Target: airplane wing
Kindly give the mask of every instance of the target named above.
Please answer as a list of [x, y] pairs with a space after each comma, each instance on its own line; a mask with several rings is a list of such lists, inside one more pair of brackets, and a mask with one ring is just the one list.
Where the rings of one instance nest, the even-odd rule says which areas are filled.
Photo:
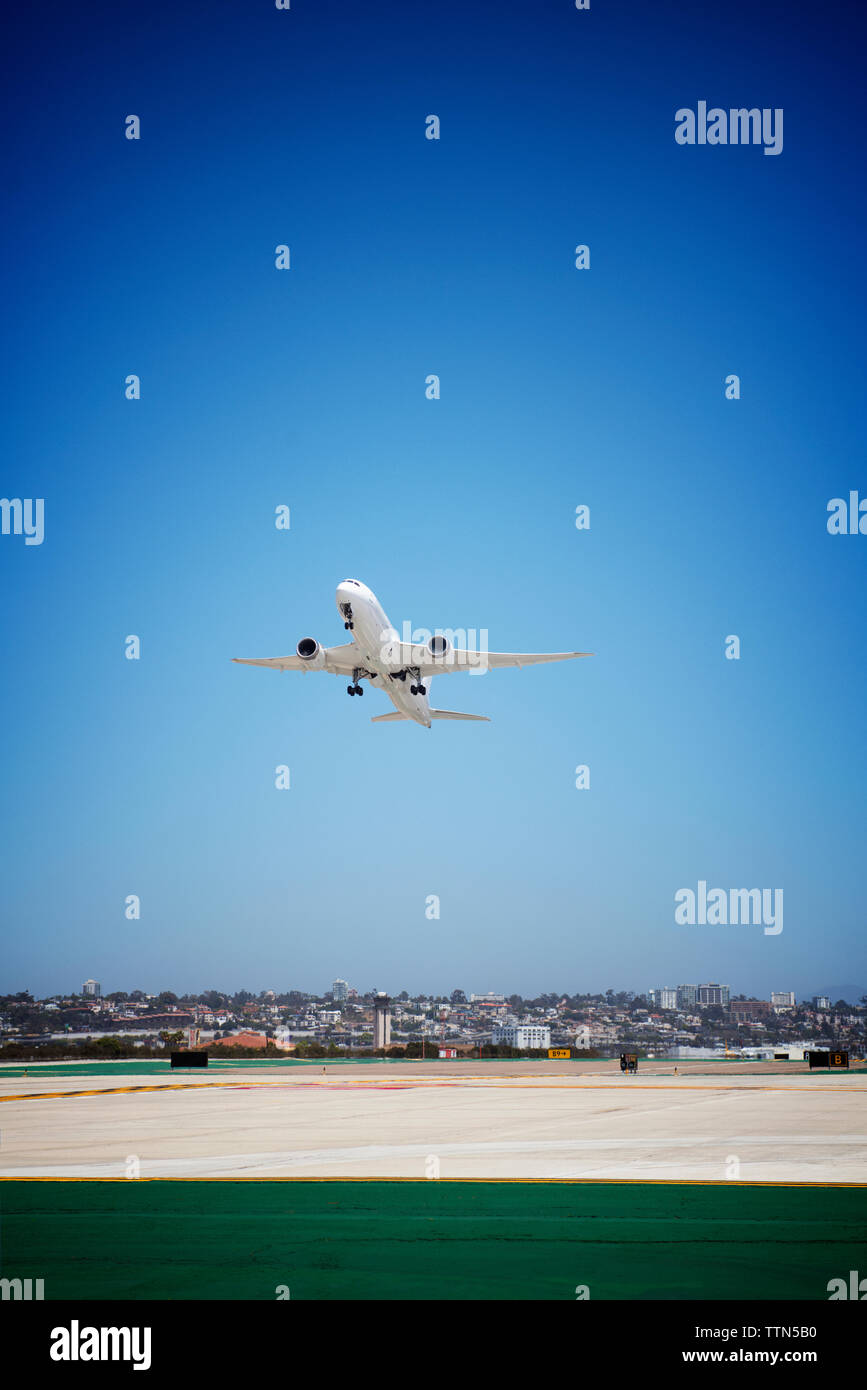
[[[424, 677], [457, 672], [519, 667], [591, 656], [590, 652], [535, 653], [500, 653], [452, 648], [443, 656], [433, 657], [425, 645], [392, 642], [383, 647], [383, 665], [386, 670], [397, 671], [410, 667], [418, 669]], [[339, 674], [350, 674], [360, 665], [358, 648], [353, 642], [323, 650], [324, 662], [304, 660], [295, 654], [269, 658], [232, 658], [237, 663], [255, 665], [280, 671], [324, 670]]]
[[354, 642], [322, 650], [326, 661], [322, 665], [303, 659], [294, 653], [290, 655], [270, 658], [232, 658], [233, 662], [259, 666], [280, 671], [296, 671], [325, 670], [332, 673], [349, 674], [359, 666], [359, 654]]
[[430, 676], [465, 671], [480, 671], [513, 667], [518, 668], [530, 665], [560, 661], [590, 656], [595, 653], [587, 652], [534, 653], [502, 653], [452, 648], [442, 657], [432, 657], [426, 646], [397, 643], [392, 647], [390, 664], [417, 667], [423, 676]]

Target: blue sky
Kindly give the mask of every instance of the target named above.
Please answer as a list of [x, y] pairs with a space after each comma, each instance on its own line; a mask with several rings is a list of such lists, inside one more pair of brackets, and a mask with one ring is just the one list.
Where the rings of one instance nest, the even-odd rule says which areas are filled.
[[[5, 666], [3, 988], [58, 992], [94, 975], [106, 989], [325, 989], [338, 974], [362, 989], [572, 991], [722, 980], [744, 994], [867, 987], [864, 936], [866, 538], [827, 535], [827, 500], [867, 486], [863, 457], [863, 135], [858, 48], [865, 23], [844, 5], [734, 4], [714, 14], [670, 4], [441, 4], [434, 9], [394, 4], [181, 4], [163, 13], [49, 5], [19, 17], [6, 103], [18, 137], [3, 174], [10, 209], [2, 495], [45, 498], [45, 543], [0, 536]], [[289, 653], [301, 636], [343, 641], [333, 590], [348, 575], [370, 584], [396, 625], [487, 629], [493, 650], [593, 649], [589, 662], [433, 682], [434, 704], [491, 715], [491, 725], [371, 726], [383, 698], [348, 701], [342, 681], [233, 667], [230, 656]], [[698, 103], [784, 108], [784, 151], [676, 145], [674, 111]], [[784, 888], [785, 928], [676, 926], [673, 894], [703, 879], [713, 886]], [[123, 398], [127, 374], [141, 376], [142, 400]], [[128, 633], [141, 636], [141, 661], [123, 658]], [[123, 138], [128, 113], [141, 116], [141, 140]], [[591, 269], [574, 269], [576, 244], [591, 246]], [[291, 531], [273, 528], [279, 503], [291, 506]], [[427, 114], [440, 115], [441, 140], [423, 138]], [[291, 790], [274, 789], [276, 765], [290, 765]], [[591, 766], [590, 790], [575, 790], [575, 765]], [[578, 503], [591, 506], [590, 531], [573, 527]], [[141, 920], [126, 921], [123, 900], [140, 895]], [[741, 400], [723, 398], [730, 372], [741, 376]], [[424, 398], [428, 373], [441, 376], [441, 400]], [[729, 633], [741, 637], [741, 660], [723, 658]], [[274, 269], [279, 243], [291, 246], [291, 270]], [[440, 895], [440, 920], [425, 919], [426, 895]]]

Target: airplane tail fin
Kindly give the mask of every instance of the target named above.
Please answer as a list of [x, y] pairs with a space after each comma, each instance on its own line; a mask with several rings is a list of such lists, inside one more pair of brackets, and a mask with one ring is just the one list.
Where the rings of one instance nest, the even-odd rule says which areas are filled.
[[430, 709], [431, 719], [460, 720], [479, 721], [490, 722], [490, 717], [467, 713]]
[[410, 716], [398, 711], [395, 711], [372, 717], [370, 722], [394, 722], [403, 720], [407, 720]]

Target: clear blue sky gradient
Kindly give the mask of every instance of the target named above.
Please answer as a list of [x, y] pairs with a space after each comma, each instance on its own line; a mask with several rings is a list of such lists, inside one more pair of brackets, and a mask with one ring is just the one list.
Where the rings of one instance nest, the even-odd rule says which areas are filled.
[[[865, 538], [827, 535], [826, 502], [867, 484], [864, 462], [863, 17], [851, 5], [612, 3], [380, 4], [295, 0], [289, 13], [263, 3], [73, 8], [52, 2], [17, 14], [5, 99], [7, 222], [2, 495], [46, 498], [45, 544], [0, 537], [4, 632], [3, 989], [54, 993], [96, 976], [106, 989], [325, 989], [338, 974], [362, 989], [576, 991], [720, 980], [745, 993], [865, 986]], [[229, 657], [289, 653], [302, 635], [343, 642], [333, 589], [347, 575], [370, 584], [397, 625], [487, 629], [494, 650], [593, 649], [592, 661], [432, 682], [433, 704], [491, 715], [491, 725], [371, 726], [384, 698], [347, 699], [343, 681], [232, 666]], [[784, 109], [784, 153], [676, 145], [674, 111], [700, 101]], [[784, 888], [785, 928], [675, 926], [674, 893], [702, 879], [714, 886]], [[741, 636], [741, 661], [723, 659], [727, 634]], [[142, 637], [141, 661], [123, 658], [128, 633]], [[141, 116], [141, 141], [124, 139], [126, 114]], [[591, 245], [591, 270], [574, 269], [576, 244]], [[142, 400], [124, 400], [127, 374], [141, 376]], [[292, 507], [288, 534], [272, 525], [278, 503]], [[591, 766], [591, 790], [574, 789], [576, 764]], [[293, 268], [276, 271], [273, 248], [286, 242]], [[427, 114], [440, 115], [441, 140], [423, 138]], [[129, 893], [141, 895], [141, 921], [124, 919]], [[275, 790], [274, 769], [289, 764], [292, 790]], [[574, 529], [578, 503], [591, 506], [591, 530]], [[742, 399], [723, 398], [730, 372], [741, 376]], [[441, 376], [442, 399], [425, 399], [427, 374]], [[441, 896], [440, 921], [425, 919], [426, 895]]]

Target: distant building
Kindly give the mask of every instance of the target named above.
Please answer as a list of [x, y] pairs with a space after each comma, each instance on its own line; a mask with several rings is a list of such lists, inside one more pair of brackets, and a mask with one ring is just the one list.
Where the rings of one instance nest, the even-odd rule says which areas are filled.
[[659, 1007], [665, 1010], [675, 1010], [677, 1007], [677, 989], [665, 987], [658, 991], [658, 1003]]
[[492, 1032], [492, 1040], [494, 1044], [503, 1043], [521, 1050], [541, 1048], [549, 1048], [551, 1044], [551, 1031], [548, 1025], [518, 1025], [494, 1024]]
[[488, 1008], [497, 1008], [505, 1006], [505, 996], [501, 994], [490, 992], [480, 994], [471, 994], [470, 998], [470, 1002]]
[[335, 1002], [342, 1002], [347, 1001], [349, 994], [349, 987], [347, 982], [341, 979], [337, 979], [333, 981], [332, 990], [332, 996]]
[[682, 1010], [689, 1008], [694, 1007], [697, 1001], [697, 986], [693, 985], [684, 984], [677, 987], [677, 1008]]
[[723, 1059], [726, 1054], [724, 1049], [720, 1047], [705, 1047], [685, 1045], [676, 1045], [665, 1048], [655, 1055], [662, 1056], [673, 1059], [691, 1059], [695, 1060], [710, 1059]]
[[831, 1002], [829, 996], [819, 995], [814, 996], [813, 1003], [816, 1010], [825, 1011], [829, 1011], [831, 1008]]
[[697, 1003], [703, 1007], [715, 1005], [725, 1007], [729, 1004], [730, 990], [728, 986], [724, 986], [716, 983], [699, 984]]
[[91, 979], [85, 981], [82, 987], [82, 995], [92, 997], [100, 997], [101, 993], [101, 987], [100, 983]]
[[733, 1000], [730, 1005], [730, 1013], [734, 1018], [747, 1020], [763, 1018], [771, 1014], [771, 1005], [767, 1000], [750, 999], [746, 1000]]
[[265, 1049], [267, 1045], [267, 1039], [265, 1034], [243, 1031], [228, 1037], [215, 1040], [208, 1046], [212, 1047], [231, 1046], [239, 1046], [247, 1048]]
[[771, 992], [770, 1004], [774, 1008], [793, 1008], [795, 1005], [795, 994], [792, 992]]

